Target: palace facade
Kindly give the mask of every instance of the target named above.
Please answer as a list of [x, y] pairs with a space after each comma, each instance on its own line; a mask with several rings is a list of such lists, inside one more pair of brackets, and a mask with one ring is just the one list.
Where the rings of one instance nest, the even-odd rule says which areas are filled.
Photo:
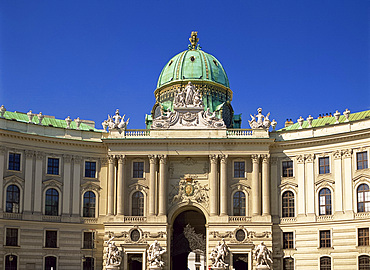
[[259, 109], [250, 122], [251, 129], [241, 129], [241, 116], [235, 113], [231, 104], [233, 94], [225, 71], [218, 59], [198, 48], [196, 33], [192, 33], [189, 48], [173, 57], [163, 68], [154, 94], [156, 101], [151, 111], [145, 118], [146, 129], [132, 131], [118, 111], [102, 123], [104, 129], [97, 129], [94, 122], [68, 118], [64, 120], [41, 114], [10, 112], [3, 105], [0, 109], [0, 246], [0, 269], [45, 269], [50, 270], [105, 269], [107, 240], [113, 237], [122, 254], [121, 269], [148, 269], [147, 252], [149, 245], [156, 241], [165, 249], [163, 269], [184, 270], [208, 269], [212, 250], [222, 238], [229, 247], [228, 264], [235, 270], [254, 269], [253, 248], [263, 241], [272, 252], [273, 270], [335, 269], [362, 270], [369, 269], [370, 185], [369, 153], [370, 145], [370, 111], [352, 113], [348, 110], [317, 118], [298, 119], [296, 123], [288, 121], [283, 129], [275, 130], [277, 123]]

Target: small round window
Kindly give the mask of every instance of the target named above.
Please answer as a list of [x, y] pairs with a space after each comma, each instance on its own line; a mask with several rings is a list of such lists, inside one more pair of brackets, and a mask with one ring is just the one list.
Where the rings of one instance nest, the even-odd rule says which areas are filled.
[[217, 67], [218, 65], [218, 64], [216, 60], [213, 60], [213, 62]]
[[168, 66], [172, 66], [171, 65], [173, 62], [173, 60], [171, 60], [168, 65]]
[[195, 57], [193, 56], [191, 56], [190, 59], [193, 63], [195, 61]]
[[137, 242], [140, 238], [140, 232], [136, 229], [135, 229], [131, 231], [130, 236], [130, 237], [133, 242]]
[[240, 229], [236, 231], [235, 237], [237, 241], [241, 242], [245, 240], [245, 231], [241, 229]]

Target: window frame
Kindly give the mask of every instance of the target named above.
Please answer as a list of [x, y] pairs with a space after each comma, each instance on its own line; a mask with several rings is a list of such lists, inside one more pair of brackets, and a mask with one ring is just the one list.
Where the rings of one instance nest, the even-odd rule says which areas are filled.
[[4, 256], [4, 269], [8, 269], [6, 268], [7, 258], [9, 256], [13, 256], [13, 261], [15, 258], [16, 264], [15, 269], [19, 269], [19, 256], [16, 254], [10, 253], [6, 253]]
[[[359, 254], [357, 261], [358, 265], [358, 269], [361, 270], [365, 270], [370, 268], [368, 268], [370, 265], [370, 258], [369, 254], [361, 254], [360, 256]], [[361, 265], [361, 261], [359, 261], [363, 258], [368, 260], [368, 265]], [[366, 268], [361, 268], [364, 266]]]
[[[295, 249], [295, 236], [294, 232], [290, 231], [291, 232], [282, 232], [282, 248], [285, 249]], [[291, 235], [291, 237], [292, 237], [290, 241], [285, 241], [285, 235]], [[289, 244], [291, 241], [291, 247]], [[285, 245], [286, 243], [287, 245], [287, 246]]]
[[[82, 232], [82, 244], [81, 248], [87, 250], [97, 249], [96, 248], [95, 242], [96, 238], [96, 231], [94, 230], [85, 230], [83, 231]], [[91, 234], [91, 246], [87, 246], [85, 245], [85, 233], [87, 233]], [[90, 242], [88, 241], [86, 241], [86, 242]]]
[[[328, 156], [323, 156], [318, 158], [318, 174], [320, 175], [329, 174], [331, 173], [330, 162], [330, 157]], [[323, 165], [321, 165], [321, 160], [325, 161]], [[323, 167], [323, 171], [321, 170]], [[327, 163], [325, 162], [326, 160], [327, 162]]]
[[[15, 227], [9, 226], [11, 227], [5, 227], [4, 240], [4, 246], [9, 247], [19, 247], [20, 245], [19, 246], [20, 240], [20, 231], [19, 227]], [[8, 230], [16, 230], [17, 232], [16, 241], [16, 245], [8, 245]]]
[[[370, 168], [369, 167], [369, 160], [368, 156], [369, 156], [367, 151], [358, 151], [360, 152], [356, 152], [356, 170], [361, 170]], [[364, 154], [366, 155], [366, 159], [360, 160], [359, 162], [359, 155], [364, 155]], [[361, 164], [362, 168], [359, 168], [359, 164], [361, 163], [363, 164]]]
[[[324, 256], [319, 257], [319, 269], [322, 270], [328, 270], [327, 265], [322, 265], [322, 260], [327, 259], [331, 260], [330, 261], [330, 267], [329, 269], [331, 270], [332, 268], [332, 258], [329, 256], [326, 255]], [[324, 268], [321, 267], [326, 267]]]
[[[282, 268], [284, 270], [294, 270], [295, 268], [295, 259], [293, 257], [289, 256], [290, 257], [284, 257], [282, 261], [282, 265], [283, 263]], [[288, 261], [288, 260], [292, 260], [292, 269], [286, 268], [285, 261], [289, 262]]]
[[46, 258], [49, 257], [55, 257], [56, 263], [55, 262], [56, 269], [53, 270], [57, 270], [59, 267], [58, 268], [58, 263], [59, 259], [58, 256], [52, 254], [48, 254], [44, 256], [43, 259], [43, 269], [46, 269]]
[[[281, 163], [281, 177], [284, 178], [294, 177], [294, 164], [293, 160], [289, 160], [291, 159], [287, 160], [282, 160]], [[289, 176], [287, 172], [287, 175], [284, 175], [285, 169], [284, 171], [285, 166], [284, 168], [284, 163], [291, 163], [291, 169], [289, 166], [289, 168], [287, 167], [288, 170], [286, 171], [289, 172], [291, 172], [291, 176], [290, 174]]]
[[[5, 193], [4, 199], [5, 203], [5, 207], [4, 212], [9, 213], [18, 213], [18, 214], [22, 213], [22, 203], [23, 203], [22, 199], [23, 195], [22, 192], [22, 188], [17, 184], [13, 182], [11, 182], [6, 185], [4, 189]], [[16, 212], [14, 212], [14, 202], [11, 203], [13, 203], [12, 210], [11, 212], [7, 211], [8, 197], [8, 189], [10, 186], [14, 186], [18, 188], [19, 192], [18, 205], [18, 211]]]
[[[85, 263], [87, 263], [87, 258], [89, 258], [93, 260], [92, 270], [95, 270], [96, 268], [96, 258], [90, 255], [91, 256], [84, 256], [84, 260], [82, 262], [82, 269], [84, 270], [85, 268]], [[87, 269], [91, 269], [91, 267], [90, 267]], [[91, 262], [90, 265], [91, 266]]]
[[[82, 197], [82, 204], [81, 202], [82, 209], [81, 213], [83, 218], [95, 218], [99, 215], [97, 214], [98, 208], [98, 195], [95, 191], [91, 190], [87, 190], [83, 192]], [[84, 197], [87, 192], [91, 192], [93, 193], [95, 197], [94, 208], [94, 215], [92, 216], [85, 216], [85, 207], [84, 200], [85, 202], [85, 197]]]
[[[84, 178], [96, 179], [96, 177], [97, 179], [98, 165], [97, 161], [93, 160], [85, 160], [84, 163]], [[87, 163], [90, 163], [90, 166], [93, 162], [95, 165], [94, 176], [91, 176], [92, 175], [91, 172], [92, 171], [90, 167], [89, 170], [87, 167]], [[88, 176], [86, 174], [87, 170], [88, 171], [90, 172], [90, 176]]]
[[[318, 231], [319, 239], [319, 247], [320, 249], [325, 248], [332, 248], [332, 232], [329, 228], [329, 230], [320, 230]], [[322, 233], [326, 233], [328, 232], [329, 237], [330, 238], [322, 238]], [[329, 239], [329, 246], [326, 245], [326, 244], [328, 241], [328, 239]], [[323, 246], [322, 244], [323, 240], [325, 244]]]
[[[62, 197], [61, 194], [62, 194], [58, 187], [53, 186], [49, 186], [45, 188], [44, 192], [43, 209], [43, 214], [47, 216], [60, 216], [61, 214]], [[57, 211], [57, 215], [53, 215], [45, 213], [47, 212], [47, 204], [46, 206], [47, 198], [47, 193], [49, 189], [53, 189], [57, 191], [58, 193], [58, 202]]]
[[[296, 217], [296, 195], [294, 191], [290, 189], [283, 191], [280, 197], [281, 199], [281, 208], [280, 206], [281, 216], [283, 218], [287, 218]], [[287, 206], [288, 209], [293, 209], [293, 215], [284, 215], [284, 194], [289, 192], [293, 194], [293, 207], [291, 206]], [[289, 210], [288, 212], [290, 213]]]
[[[367, 205], [369, 209], [370, 207], [370, 200], [366, 200], [366, 195], [368, 194], [364, 194], [368, 192], [368, 193], [370, 197], [370, 188], [368, 183], [365, 183], [363, 182], [358, 184], [355, 190], [356, 202], [356, 207], [357, 213], [363, 213], [370, 212], [370, 208], [369, 211], [366, 211], [366, 207]], [[361, 186], [365, 186], [368, 188], [361, 191], [362, 197], [363, 197], [361, 202], [359, 199], [360, 197], [359, 194], [359, 190]], [[363, 211], [360, 211], [360, 208], [363, 208]], [[361, 203], [362, 207], [359, 207]]]
[[[23, 157], [21, 152], [15, 151], [8, 151], [8, 153], [7, 158], [8, 156], [7, 163], [7, 170], [13, 172], [22, 172], [22, 159]], [[19, 170], [15, 170], [10, 168], [10, 155], [12, 154], [19, 155]]]
[[[61, 174], [61, 159], [60, 157], [48, 156], [46, 158], [46, 175], [53, 176], [60, 176]], [[52, 160], [58, 160], [58, 168], [57, 166], [58, 173], [49, 173], [49, 159]], [[52, 166], [51, 168], [56, 168], [56, 166]]]
[[[358, 247], [363, 246], [365, 247], [370, 245], [370, 232], [369, 227], [360, 227], [362, 228], [357, 228], [357, 245]], [[363, 230], [366, 232], [367, 230], [367, 235], [360, 235], [360, 231], [364, 231]], [[364, 244], [363, 242], [364, 240]]]
[[[46, 228], [48, 229], [44, 229], [44, 235], [43, 248], [50, 249], [48, 248], [52, 249], [56, 249], [59, 248], [59, 230], [57, 229], [52, 229]], [[47, 235], [48, 233], [46, 232], [56, 232], [55, 247], [49, 246], [47, 246]]]
[[[146, 196], [145, 192], [144, 192], [141, 190], [136, 190], [136, 189], [132, 191], [130, 195], [130, 216], [146, 216]], [[143, 195], [142, 199], [143, 197], [143, 215], [134, 215], [133, 210], [134, 210], [133, 208], [134, 206], [133, 201], [133, 197], [135, 193], [136, 193], [139, 192]]]
[[[132, 178], [135, 179], [144, 179], [145, 177], [145, 161], [143, 160], [133, 160], [132, 163]], [[141, 178], [140, 175], [140, 171], [142, 170], [135, 170], [135, 163], [142, 163], [143, 165]], [[138, 172], [138, 174], [136, 178], [135, 172]]]
[[[232, 202], [232, 216], [247, 216], [247, 197], [248, 199], [246, 192], [245, 192], [242, 190], [235, 190], [232, 194], [232, 198], [231, 196]], [[239, 194], [239, 192], [244, 195], [244, 215], [241, 214], [237, 215], [234, 214], [236, 208], [234, 202], [234, 197], [238, 192]], [[243, 210], [243, 207], [240, 208]]]
[[[246, 178], [246, 161], [241, 159], [235, 159], [237, 160], [233, 160], [233, 169], [232, 174], [233, 172], [233, 178], [239, 179]], [[237, 171], [235, 167], [237, 163], [244, 163], [244, 171], [242, 170], [240, 170], [240, 166]], [[236, 172], [238, 172], [238, 175], [236, 175]]]
[[[332, 197], [333, 192], [329, 187], [325, 186], [318, 190], [317, 199], [318, 197], [318, 210], [319, 216], [332, 215], [333, 215], [333, 195]], [[323, 194], [322, 196], [321, 192], [325, 190], [327, 190], [331, 193], [327, 194]], [[323, 197], [325, 198], [325, 202], [322, 206], [321, 201], [321, 197]], [[321, 211], [321, 207], [324, 206], [325, 208], [325, 210], [323, 214]], [[330, 199], [330, 204], [327, 204], [327, 197], [331, 198]], [[327, 208], [328, 206], [330, 211], [327, 211]]]

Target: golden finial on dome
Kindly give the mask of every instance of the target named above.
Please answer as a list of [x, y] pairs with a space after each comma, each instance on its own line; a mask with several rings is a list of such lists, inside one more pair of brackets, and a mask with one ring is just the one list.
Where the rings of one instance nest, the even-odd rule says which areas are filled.
[[196, 31], [192, 31], [191, 33], [191, 37], [189, 38], [190, 44], [191, 42], [192, 49], [196, 49], [197, 44], [199, 40], [199, 38], [197, 38], [197, 33]]

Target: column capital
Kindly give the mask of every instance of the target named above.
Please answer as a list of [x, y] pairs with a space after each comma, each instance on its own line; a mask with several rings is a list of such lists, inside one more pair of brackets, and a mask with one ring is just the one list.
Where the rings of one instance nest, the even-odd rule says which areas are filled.
[[125, 164], [126, 162], [126, 160], [125, 155], [115, 155], [115, 157], [118, 161], [119, 164]]
[[33, 158], [35, 154], [35, 151], [31, 150], [25, 150], [25, 154], [26, 158]]
[[218, 155], [212, 154], [213, 155], [209, 155], [210, 160], [211, 164], [216, 164], [218, 159]]
[[69, 162], [70, 163], [72, 159], [72, 156], [68, 154], [64, 154], [63, 157], [64, 162]]
[[297, 158], [297, 163], [299, 164], [303, 164], [305, 160], [305, 159], [304, 155], [298, 155]]
[[2, 154], [6, 152], [6, 147], [4, 146], [0, 146], [0, 154]]
[[81, 162], [82, 158], [81, 156], [74, 155], [73, 158], [74, 162], [76, 163]]
[[108, 163], [112, 164], [114, 161], [115, 160], [115, 156], [110, 154], [108, 156], [107, 154], [108, 162]]
[[261, 156], [263, 164], [264, 163], [269, 163], [270, 155], [268, 154], [262, 154]]
[[36, 154], [36, 159], [43, 159], [45, 157], [45, 153], [40, 151], [37, 151]]
[[222, 163], [226, 164], [227, 163], [228, 155], [222, 154], [220, 155], [219, 156], [221, 164]]
[[308, 154], [304, 156], [304, 160], [308, 163], [313, 163], [315, 156], [314, 154]]
[[157, 155], [148, 155], [149, 160], [150, 164], [155, 164], [156, 163]]
[[158, 157], [160, 164], [166, 164], [167, 162], [167, 155], [158, 155]]
[[102, 167], [103, 166], [107, 165], [108, 161], [108, 158], [106, 157], [101, 158], [99, 159], [101, 163]]
[[252, 162], [254, 163], [258, 163], [260, 158], [261, 157], [257, 154], [252, 154], [254, 155], [251, 155]]
[[271, 156], [270, 161], [272, 165], [276, 165], [278, 160], [278, 158], [276, 157], [272, 157]]
[[352, 156], [353, 150], [351, 149], [346, 149], [342, 151], [344, 158], [351, 158]]
[[341, 150], [336, 150], [338, 151], [335, 151], [333, 155], [334, 157], [334, 159], [341, 159], [342, 158], [342, 154], [343, 154]]

